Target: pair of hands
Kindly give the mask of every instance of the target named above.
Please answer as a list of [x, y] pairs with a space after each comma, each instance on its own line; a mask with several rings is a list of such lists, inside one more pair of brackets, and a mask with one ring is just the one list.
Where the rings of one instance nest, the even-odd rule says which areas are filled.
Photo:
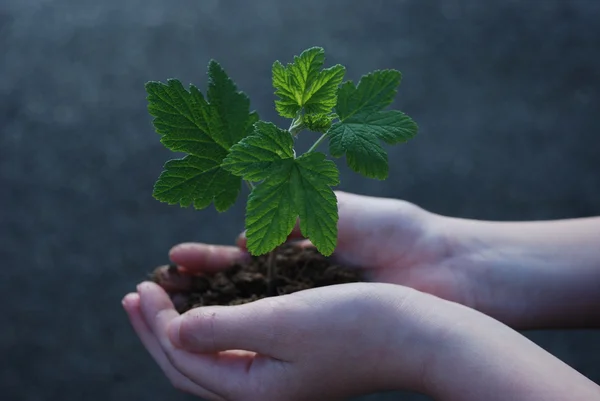
[[[463, 366], [464, 381], [487, 374], [477, 367], [489, 365], [490, 359], [481, 356], [493, 349], [498, 335], [507, 341], [498, 348], [534, 347], [506, 326], [484, 314], [488, 314], [509, 324], [514, 316], [498, 283], [506, 281], [476, 262], [479, 254], [470, 245], [455, 239], [446, 219], [403, 201], [360, 196], [339, 192], [339, 238], [335, 256], [341, 263], [362, 267], [373, 282], [340, 285], [314, 289], [237, 306], [197, 308], [179, 316], [168, 296], [159, 286], [147, 282], [123, 299], [123, 305], [140, 339], [175, 387], [209, 400], [298, 400], [335, 399], [382, 390], [407, 389], [441, 397], [460, 393], [460, 380], [452, 380], [451, 369]], [[218, 271], [248, 257], [243, 236], [235, 247], [182, 243], [171, 250], [172, 261], [191, 274]], [[478, 397], [498, 391], [490, 384]], [[535, 350], [543, 361], [547, 356], [540, 350]], [[311, 246], [305, 240], [297, 246]], [[480, 342], [478, 337], [486, 337], [488, 342]], [[510, 388], [519, 392], [518, 383]], [[492, 370], [489, 375], [502, 376]]]

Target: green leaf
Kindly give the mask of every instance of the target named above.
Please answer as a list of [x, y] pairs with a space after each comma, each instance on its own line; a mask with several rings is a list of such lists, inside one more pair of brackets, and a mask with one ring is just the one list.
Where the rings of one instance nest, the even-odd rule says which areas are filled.
[[222, 160], [226, 157], [230, 147], [253, 131], [253, 125], [258, 119], [257, 113], [250, 112], [250, 104], [246, 95], [238, 91], [235, 85], [217, 62], [211, 60], [208, 71], [209, 79], [208, 102], [194, 85], [190, 85], [189, 91], [184, 88], [179, 80], [169, 79], [166, 84], [159, 82], [148, 82], [146, 86], [149, 113], [154, 117], [153, 124], [164, 146], [175, 152], [183, 152], [189, 154], [182, 159], [172, 160], [166, 163], [163, 172], [155, 184], [153, 196], [160, 201], [185, 207], [192, 205], [199, 210], [214, 202], [217, 211], [225, 211], [234, 204], [240, 190], [241, 179], [220, 167]]
[[285, 159], [294, 158], [293, 139], [289, 132], [281, 129], [271, 123], [260, 121], [255, 124], [255, 132], [232, 147], [228, 156], [223, 160], [222, 167], [234, 174], [240, 176], [249, 181], [259, 181], [264, 179], [271, 174], [272, 168], [276, 168]]
[[407, 141], [416, 135], [418, 128], [415, 122], [402, 112], [394, 110], [388, 111], [382, 110], [392, 103], [401, 79], [400, 71], [393, 70], [380, 70], [364, 76], [356, 87], [352, 82], [345, 82], [339, 89], [336, 110], [340, 121], [332, 125], [327, 134], [330, 139], [329, 145], [330, 153], [335, 157], [346, 155], [347, 163], [351, 169], [370, 178], [385, 179], [388, 175], [388, 155], [381, 145], [380, 141], [390, 144], [394, 144]]
[[351, 80], [346, 82], [339, 89], [336, 111], [340, 119], [346, 119], [353, 116], [356, 112], [367, 112], [381, 110], [390, 105], [393, 101], [395, 97], [402, 78], [401, 73], [396, 70], [378, 70], [364, 76], [360, 80], [357, 89]]
[[213, 201], [217, 211], [225, 211], [234, 203], [238, 195], [241, 182], [240, 178], [215, 165], [215, 160], [189, 155], [181, 159], [170, 160], [166, 163], [163, 171], [154, 187], [154, 196], [159, 200], [172, 204], [178, 203], [182, 206], [187, 207], [193, 204], [196, 209], [202, 209], [208, 207]]
[[300, 56], [296, 56], [293, 63], [283, 66], [279, 61], [275, 62], [272, 69], [273, 77], [273, 85], [276, 90], [275, 94], [280, 98], [275, 101], [277, 111], [282, 117], [295, 118], [303, 108], [309, 114], [328, 114], [336, 104], [338, 88], [342, 81], [345, 73], [345, 67], [338, 65], [322, 70], [325, 58], [324, 49], [319, 47], [314, 47], [304, 51]]
[[250, 102], [246, 94], [237, 90], [236, 86], [219, 64], [212, 59], [209, 65], [209, 82], [207, 96], [210, 102], [210, 115], [209, 126], [212, 136], [216, 142], [220, 144], [223, 148], [228, 149], [253, 131], [253, 124], [258, 121], [258, 115], [255, 113], [250, 113]]
[[339, 184], [339, 173], [334, 163], [325, 159], [325, 154], [313, 152], [294, 159], [284, 159], [274, 168], [268, 178], [254, 189], [249, 198], [246, 215], [246, 233], [248, 250], [254, 255], [261, 255], [284, 243], [299, 217], [301, 231], [305, 237], [309, 238], [321, 254], [327, 256], [332, 254], [336, 247], [338, 214], [336, 196], [330, 187]]
[[290, 182], [291, 173], [294, 163], [293, 159], [288, 159], [271, 170], [271, 175], [262, 183], [253, 189], [248, 199], [245, 222], [247, 242], [246, 247], [252, 255], [261, 255], [269, 252], [284, 242], [296, 223], [298, 215], [294, 201], [294, 194]]
[[294, 189], [294, 201], [300, 220], [300, 228], [303, 235], [311, 240], [321, 254], [328, 256], [332, 254], [337, 244], [337, 228], [338, 216], [337, 199], [331, 187], [339, 184], [339, 172], [334, 162], [325, 159], [325, 154], [318, 152], [312, 152], [295, 159], [296, 170], [292, 170], [291, 184]]
[[254, 256], [267, 253], [285, 241], [299, 217], [301, 231], [317, 248], [323, 255], [330, 255], [335, 248], [337, 236], [337, 200], [331, 187], [339, 184], [339, 173], [334, 163], [325, 159], [325, 155], [317, 152], [308, 153], [298, 158], [294, 157], [293, 140], [289, 132], [278, 128], [273, 124], [260, 121], [255, 124], [255, 130], [253, 134], [232, 147], [230, 153], [223, 162], [223, 167], [232, 173], [251, 181], [265, 180], [251, 192], [248, 202], [246, 214], [246, 232], [248, 249]]

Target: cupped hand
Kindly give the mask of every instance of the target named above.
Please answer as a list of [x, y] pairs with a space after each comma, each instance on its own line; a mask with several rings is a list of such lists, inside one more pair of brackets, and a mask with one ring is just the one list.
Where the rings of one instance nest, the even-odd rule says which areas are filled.
[[365, 283], [347, 284], [314, 289], [237, 306], [195, 308], [179, 316], [165, 290], [153, 283], [146, 282], [138, 286], [138, 292], [127, 295], [122, 302], [132, 324], [145, 346], [175, 387], [209, 400], [247, 401], [258, 400], [283, 401], [333, 399], [382, 390], [400, 388], [425, 392], [428, 369], [443, 343], [444, 322], [452, 320], [452, 304], [404, 287], [386, 284]]
[[[478, 309], [478, 300], [482, 291], [482, 272], [471, 264], [463, 263], [455, 256], [445, 228], [443, 218], [406, 201], [363, 196], [336, 191], [339, 211], [338, 242], [334, 257], [341, 263], [362, 268], [371, 281], [403, 285]], [[175, 246], [170, 253], [171, 260], [191, 273], [213, 272], [224, 269], [248, 257], [245, 245], [245, 239], [242, 233], [236, 247], [211, 245], [198, 243], [186, 243]], [[301, 235], [296, 226], [289, 239], [298, 239]], [[313, 246], [307, 241], [300, 241], [298, 246]]]

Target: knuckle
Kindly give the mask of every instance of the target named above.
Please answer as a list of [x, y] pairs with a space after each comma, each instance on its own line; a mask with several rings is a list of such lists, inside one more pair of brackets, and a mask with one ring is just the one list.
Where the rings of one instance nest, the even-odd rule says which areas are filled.
[[228, 333], [224, 332], [225, 329], [222, 323], [222, 317], [218, 307], [196, 308], [183, 318], [180, 328], [179, 339], [182, 345], [199, 351], [206, 350], [214, 350], [223, 346]]
[[203, 313], [199, 310], [194, 310], [193, 313], [185, 314], [182, 319], [180, 324], [179, 331], [179, 340], [184, 347], [196, 347], [200, 345], [198, 340], [202, 337], [202, 332], [203, 324], [200, 324], [204, 318]]
[[172, 366], [174, 371], [171, 373], [169, 373], [169, 377], [172, 382], [174, 381], [181, 382], [181, 375], [183, 375], [183, 367], [181, 362], [179, 358], [177, 357], [176, 353], [173, 349], [165, 350], [165, 355], [168, 361]]

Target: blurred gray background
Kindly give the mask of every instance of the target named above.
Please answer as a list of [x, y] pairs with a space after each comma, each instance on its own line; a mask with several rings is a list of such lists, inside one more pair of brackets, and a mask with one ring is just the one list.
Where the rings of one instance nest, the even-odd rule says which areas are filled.
[[[403, 198], [442, 214], [483, 219], [545, 219], [600, 215], [600, 1], [594, 0], [333, 1], [221, 0], [1, 0], [0, 11], [0, 254], [3, 265], [0, 271], [0, 399], [9, 401], [189, 400], [194, 399], [173, 389], [139, 344], [120, 306], [121, 297], [155, 266], [165, 262], [170, 245], [189, 240], [229, 244], [243, 227], [244, 199], [223, 216], [210, 209], [199, 212], [163, 205], [151, 197], [152, 185], [171, 154], [160, 145], [146, 110], [144, 82], [175, 77], [204, 89], [208, 59], [215, 57], [248, 95], [263, 119], [281, 122], [274, 114], [270, 67], [275, 58], [285, 61], [311, 45], [325, 46], [329, 65], [340, 62], [348, 67], [348, 78], [355, 79], [376, 68], [398, 68], [405, 75], [396, 105], [416, 119], [422, 130], [411, 143], [390, 149], [391, 171], [387, 182], [370, 181], [343, 169], [341, 189], [366, 194]], [[553, 332], [527, 333], [536, 342], [596, 382], [600, 381], [599, 332]], [[425, 400], [408, 394], [371, 395], [363, 400]]]

